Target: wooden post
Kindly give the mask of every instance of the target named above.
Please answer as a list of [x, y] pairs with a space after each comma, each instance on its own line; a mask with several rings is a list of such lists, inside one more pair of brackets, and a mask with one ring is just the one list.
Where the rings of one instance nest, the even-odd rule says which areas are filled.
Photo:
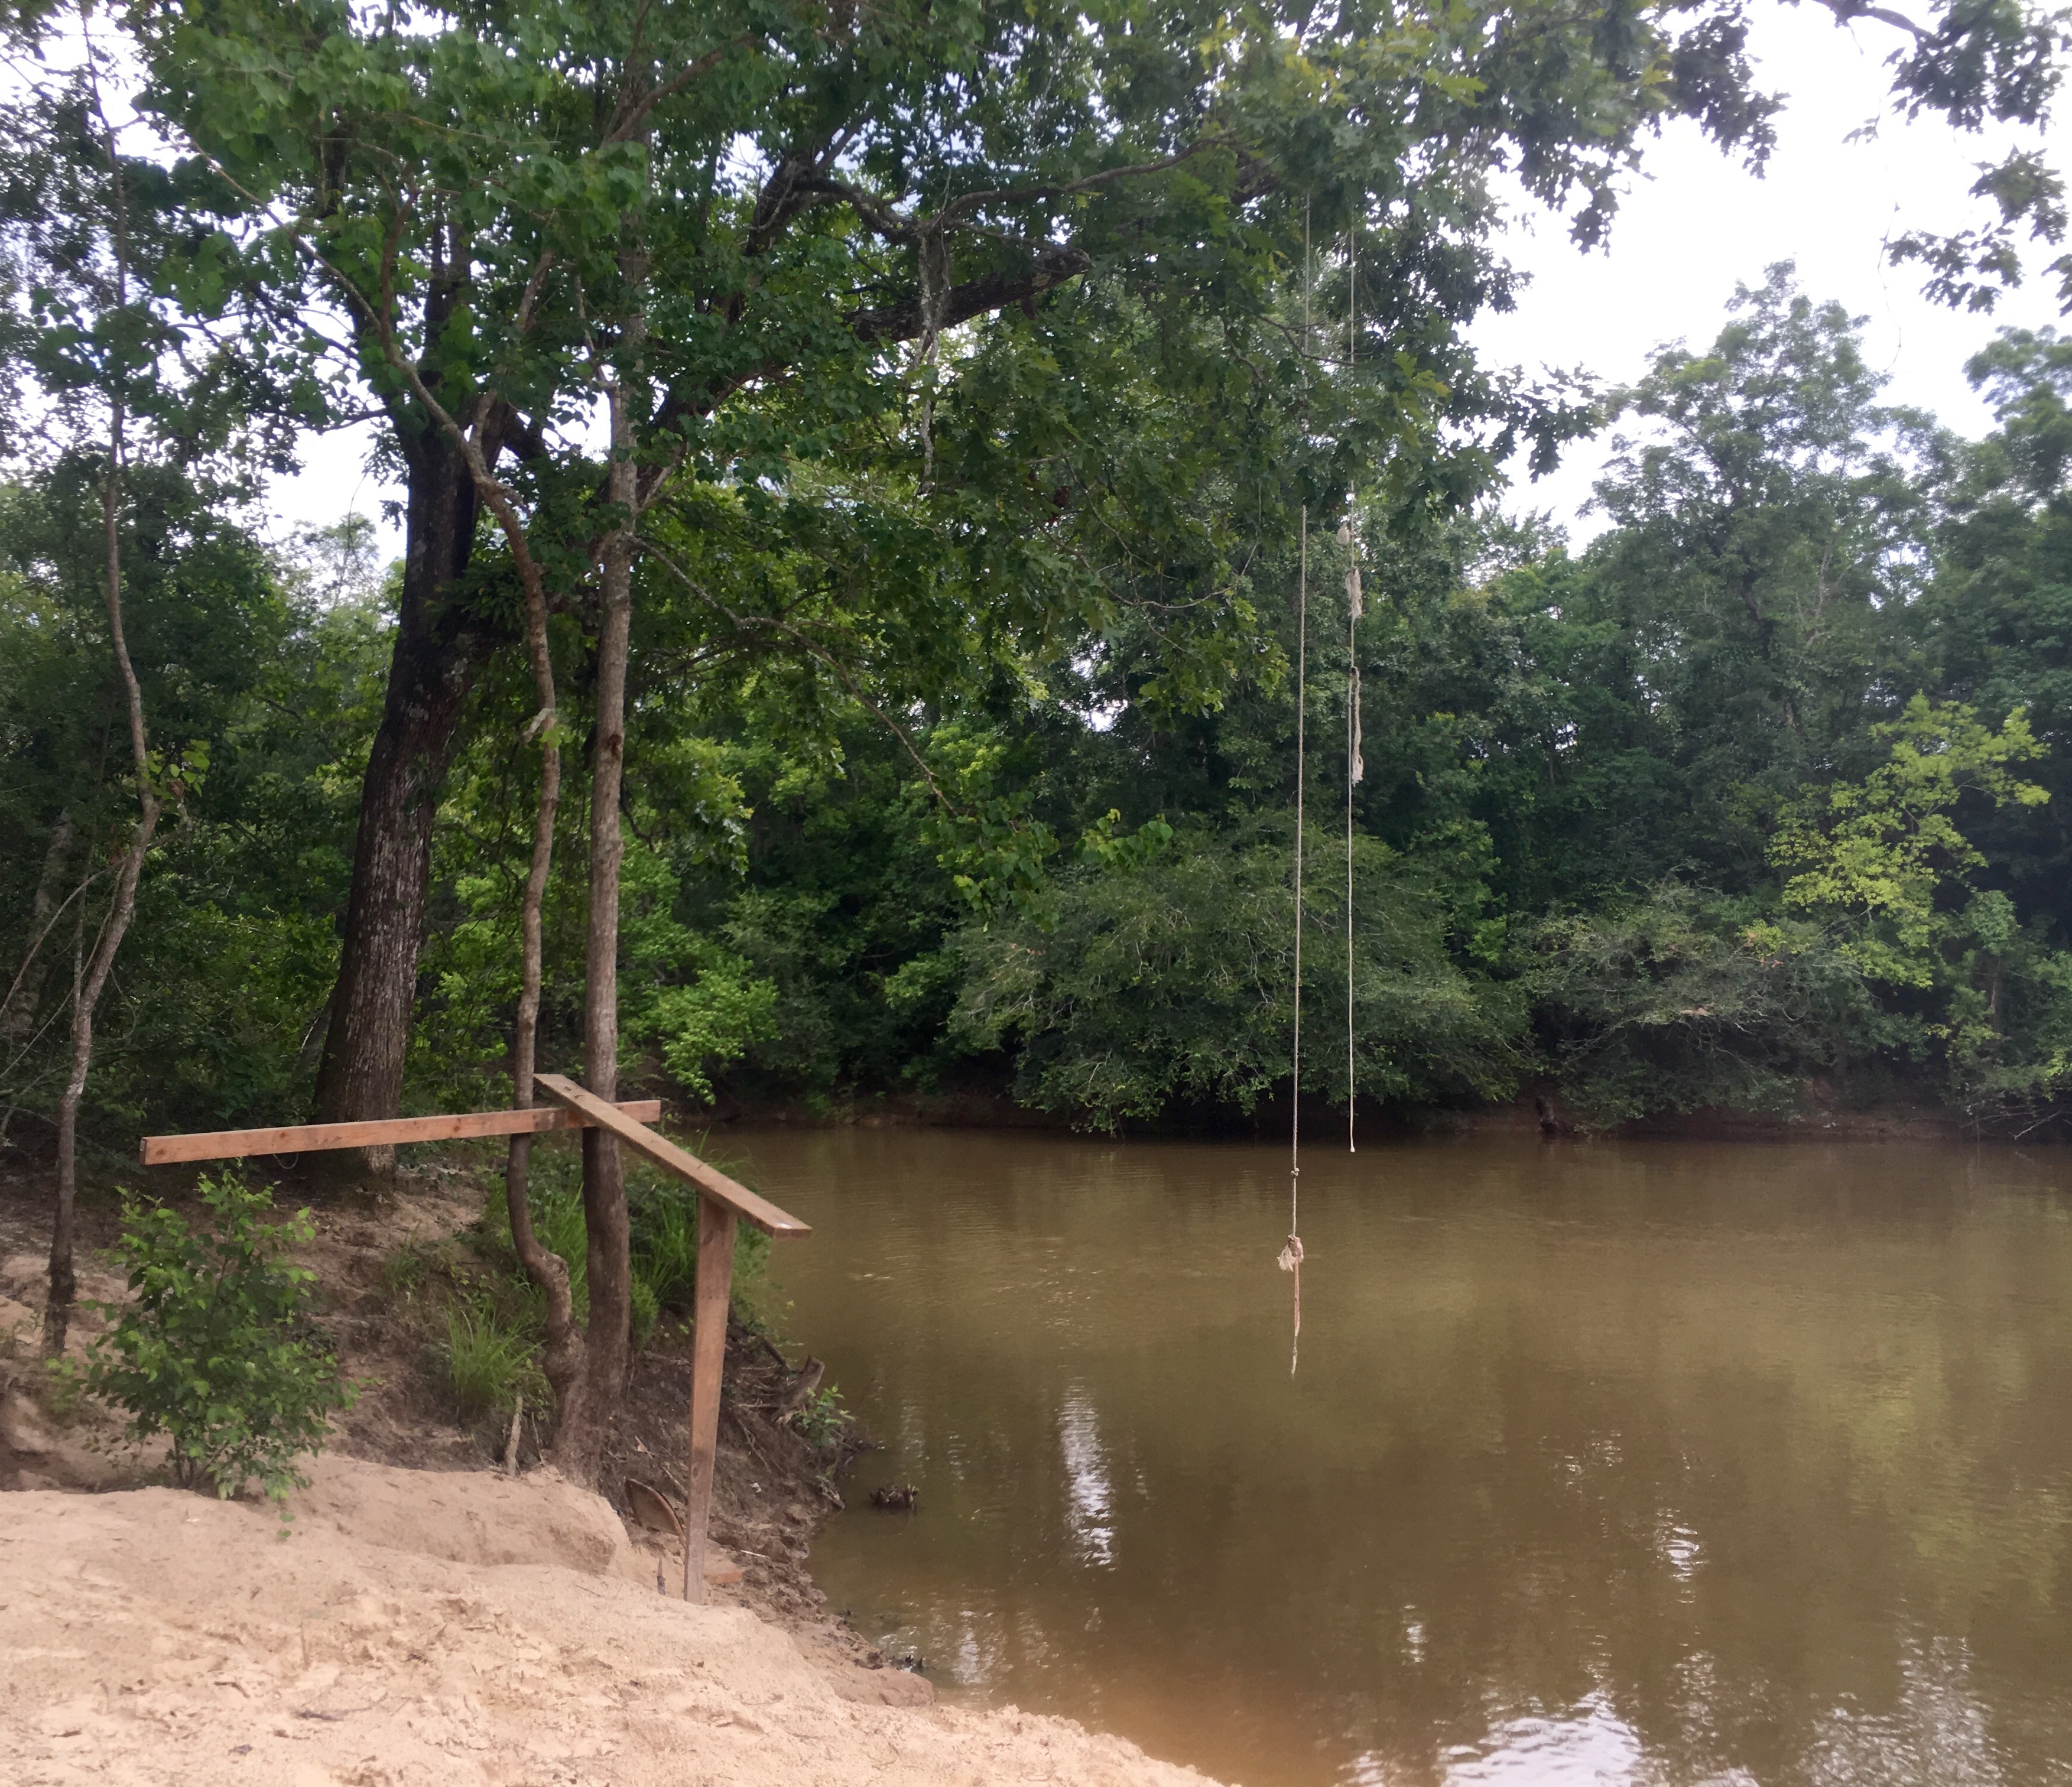
[[689, 1410], [688, 1492], [684, 1524], [684, 1599], [701, 1603], [705, 1599], [704, 1559], [714, 1476], [718, 1420], [728, 1322], [737, 1218], [734, 1210], [709, 1194], [701, 1193], [695, 1288], [692, 1388]]

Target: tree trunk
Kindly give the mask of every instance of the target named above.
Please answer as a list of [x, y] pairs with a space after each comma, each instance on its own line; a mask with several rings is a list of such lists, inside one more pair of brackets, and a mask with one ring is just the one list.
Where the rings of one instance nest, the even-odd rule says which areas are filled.
[[109, 466], [103, 491], [105, 598], [113, 648], [124, 692], [140, 811], [91, 958], [83, 976], [75, 973], [71, 1034], [72, 1059], [56, 1116], [56, 1184], [43, 1347], [47, 1359], [64, 1356], [76, 1288], [74, 1260], [76, 1191], [76, 1123], [91, 1063], [94, 1013], [134, 914], [137, 887], [162, 807], [150, 780], [148, 747], [141, 693], [128, 649], [122, 616], [119, 505], [125, 411], [118, 398], [111, 418]]
[[[623, 848], [620, 815], [634, 551], [639, 513], [640, 481], [635, 459], [636, 421], [628, 389], [645, 354], [645, 250], [629, 232], [621, 249], [620, 266], [631, 298], [619, 333], [620, 359], [606, 391], [612, 456], [606, 481], [614, 529], [604, 541], [599, 570], [599, 617], [592, 762], [589, 902], [585, 980], [585, 1078], [592, 1093], [609, 1101], [617, 1097], [619, 900]], [[622, 1160], [615, 1137], [594, 1126], [582, 1131], [589, 1308], [584, 1372], [578, 1402], [557, 1444], [557, 1457], [579, 1482], [594, 1485], [631, 1365], [630, 1234]], [[627, 71], [628, 98], [645, 89], [647, 72], [637, 64]]]
[[[542, 973], [544, 901], [551, 864], [561, 776], [556, 690], [547, 631], [544, 590], [536, 573], [525, 577], [527, 643], [540, 706], [528, 728], [541, 738], [541, 760], [532, 850], [521, 910], [521, 988], [514, 1030], [513, 1057], [514, 1106], [523, 1110], [532, 1107]], [[553, 1395], [557, 1432], [572, 1419], [583, 1373], [586, 1345], [574, 1320], [570, 1276], [566, 1262], [540, 1243], [531, 1223], [528, 1193], [530, 1136], [512, 1136], [507, 1164], [507, 1205], [515, 1251], [524, 1271], [541, 1291], [547, 1305], [542, 1368]], [[517, 1466], [514, 1438], [509, 1467]]]
[[[429, 885], [434, 819], [474, 676], [495, 641], [488, 628], [452, 606], [455, 584], [468, 565], [475, 536], [478, 498], [463, 454], [434, 428], [415, 441], [409, 458], [406, 553], [402, 594], [384, 711], [364, 777], [340, 962], [315, 1091], [318, 1122], [363, 1120], [398, 1115]], [[384, 1171], [393, 1150], [367, 1150], [364, 1165]]]
[[[623, 531], [607, 546], [602, 565], [592, 772], [590, 905], [586, 956], [585, 1082], [590, 1091], [610, 1101], [617, 1096], [617, 974], [620, 869], [623, 851], [619, 809], [623, 764], [625, 688], [630, 629], [632, 544]], [[630, 1358], [631, 1301], [629, 1229], [622, 1162], [615, 1139], [599, 1128], [582, 1131], [589, 1306], [586, 1358], [581, 1392], [557, 1439], [557, 1462], [579, 1481], [594, 1483], [612, 1421], [622, 1397]], [[623, 461], [613, 471], [613, 484], [631, 483], [631, 465]]]

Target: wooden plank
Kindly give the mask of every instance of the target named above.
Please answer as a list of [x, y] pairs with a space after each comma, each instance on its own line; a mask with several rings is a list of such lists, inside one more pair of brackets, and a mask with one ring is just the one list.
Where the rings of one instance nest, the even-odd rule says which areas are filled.
[[[144, 1137], [139, 1152], [144, 1165], [504, 1135], [544, 1132], [590, 1127], [591, 1119], [558, 1105], [530, 1109]], [[632, 1101], [615, 1107], [630, 1120], [644, 1124], [659, 1119], [662, 1110], [660, 1100]]]
[[701, 1191], [699, 1199], [699, 1241], [696, 1269], [692, 1387], [689, 1415], [687, 1491], [684, 1544], [684, 1599], [697, 1603], [705, 1599], [705, 1558], [716, 1460], [716, 1450], [737, 1223], [736, 1212], [715, 1196]]
[[750, 1190], [561, 1074], [536, 1074], [535, 1085], [647, 1159], [692, 1183], [743, 1218], [775, 1236], [804, 1237], [811, 1234], [811, 1227]]

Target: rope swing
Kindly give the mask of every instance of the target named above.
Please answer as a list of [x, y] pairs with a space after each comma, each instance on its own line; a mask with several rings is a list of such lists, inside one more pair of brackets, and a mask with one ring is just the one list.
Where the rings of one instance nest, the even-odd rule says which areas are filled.
[[[1306, 629], [1308, 511], [1306, 502], [1301, 509], [1297, 606], [1297, 747], [1293, 890], [1293, 913], [1290, 1194], [1289, 1233], [1277, 1259], [1278, 1267], [1293, 1278], [1290, 1374], [1293, 1378], [1298, 1366], [1301, 1319], [1300, 1267], [1305, 1254], [1299, 1232], [1301, 953], [1304, 910], [1304, 808], [1306, 774]], [[1312, 279], [1309, 200], [1305, 196], [1304, 220], [1304, 273], [1301, 347], [1305, 389], [1311, 343], [1310, 294]]]
[[[1363, 611], [1358, 534], [1350, 513], [1338, 530], [1338, 541], [1346, 554], [1346, 635], [1348, 663], [1346, 730], [1346, 1013], [1347, 1068], [1347, 1152], [1356, 1153], [1356, 1042], [1355, 1025], [1355, 789], [1363, 778], [1361, 723], [1361, 679], [1357, 652], [1357, 626]], [[1356, 278], [1357, 224], [1348, 235], [1347, 275], [1349, 308], [1346, 365], [1349, 375], [1356, 360], [1358, 321]]]
[[[1305, 503], [1300, 515], [1297, 601], [1297, 753], [1293, 896], [1294, 926], [1291, 1040], [1290, 1230], [1276, 1263], [1293, 1279], [1290, 1377], [1298, 1369], [1301, 1325], [1301, 1270], [1305, 1250], [1299, 1233], [1301, 1061], [1301, 953], [1305, 913], [1305, 809], [1306, 781], [1306, 710], [1308, 507]], [[1347, 677], [1345, 785], [1346, 1010], [1348, 1152], [1356, 1152], [1356, 1075], [1355, 887], [1355, 791], [1364, 776], [1361, 720], [1361, 682], [1357, 653], [1357, 628], [1364, 610], [1357, 532], [1350, 511], [1337, 528], [1336, 539], [1346, 563]], [[1347, 236], [1348, 311], [1346, 368], [1350, 372], [1357, 355], [1357, 229]], [[1309, 204], [1305, 198], [1302, 342], [1305, 373], [1311, 338], [1310, 293], [1313, 282]]]
[[[1290, 1217], [1289, 1235], [1276, 1261], [1281, 1269], [1293, 1275], [1293, 1289], [1290, 1374], [1294, 1375], [1298, 1365], [1301, 1321], [1300, 1267], [1305, 1254], [1299, 1232], [1301, 1018], [1301, 951], [1304, 900], [1304, 789], [1305, 758], [1307, 504], [1301, 509], [1298, 582], [1297, 760], [1293, 885], [1294, 926], [1292, 1046], [1293, 1091], [1291, 1103]], [[1305, 288], [1305, 339], [1307, 335], [1307, 295]]]

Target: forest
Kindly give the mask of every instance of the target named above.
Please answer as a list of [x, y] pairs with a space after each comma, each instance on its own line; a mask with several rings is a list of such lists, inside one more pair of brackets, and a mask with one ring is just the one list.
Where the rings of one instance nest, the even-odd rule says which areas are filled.
[[[47, 1350], [63, 1353], [80, 1158], [110, 1166], [145, 1131], [356, 1119], [532, 1099], [535, 1069], [673, 1099], [679, 1116], [986, 1102], [1089, 1129], [1244, 1124], [1289, 1100], [1411, 1121], [1536, 1097], [1549, 1122], [1589, 1132], [1675, 1112], [1929, 1106], [1980, 1133], [2047, 1129], [2072, 1074], [2072, 918], [2065, 894], [2071, 342], [2008, 328], [1968, 368], [1998, 420], [1979, 441], [1885, 401], [1853, 318], [1781, 265], [1750, 268], [1716, 341], [1663, 347], [1631, 389], [1484, 364], [1470, 325], [1527, 300], [1501, 232], [1521, 204], [1599, 246], [1656, 137], [1674, 123], [1760, 174], [1784, 102], [1750, 60], [1741, 8], [1529, 1], [1420, 10], [906, 4], [351, 6], [329, 0], [72, 8], [7, 6], [0, 122], [0, 1147], [56, 1187]], [[2061, 24], [2008, 4], [1906, 16], [1832, 3], [1836, 24], [1890, 31], [1891, 105], [1963, 130], [2041, 131], [2057, 86]], [[564, 1458], [589, 1471], [625, 1371], [627, 1193], [615, 1146], [590, 1131], [582, 1162], [590, 1354], [574, 1344], [565, 1264], [533, 1235], [523, 1137], [505, 1178], [512, 1246], [542, 1296]], [[2062, 181], [2039, 149], [1977, 167], [1973, 226], [1889, 244], [1938, 299], [1983, 313], [2066, 233]], [[405, 547], [391, 563], [370, 514], [285, 530], [265, 493], [323, 436], [361, 429]], [[1533, 511], [1531, 477], [1592, 437], [1617, 443], [1582, 548]]]
[[[1852, 1104], [1925, 1098], [1981, 1124], [2034, 1123], [2072, 1077], [2072, 918], [2064, 811], [2072, 727], [2072, 342], [2010, 331], [1969, 368], [2001, 421], [1980, 442], [1882, 405], [1851, 319], [1774, 267], [1704, 348], [1664, 351], [1642, 384], [1605, 398], [1604, 425], [1633, 433], [1597, 495], [1610, 527], [1575, 554], [1511, 494], [1415, 520], [1356, 498], [1357, 548], [1311, 540], [1306, 1093], [1345, 1103], [1345, 722], [1350, 668], [1358, 668], [1364, 774], [1353, 792], [1354, 1092], [1383, 1111], [1470, 1106], [1547, 1083], [1585, 1125], [1711, 1107], [1800, 1113], [1815, 1082]], [[1206, 700], [1185, 700], [1150, 624], [1122, 624], [988, 667], [968, 687], [887, 712], [820, 661], [754, 663], [660, 579], [633, 633], [627, 696], [641, 770], [628, 795], [620, 992], [631, 1076], [698, 1106], [841, 1107], [979, 1085], [1083, 1126], [1232, 1118], [1286, 1092], [1290, 1020], [1296, 557], [1282, 540], [1242, 573], [1256, 618]], [[125, 598], [146, 705], [183, 789], [139, 886], [138, 920], [107, 1000], [87, 1113], [90, 1134], [292, 1120], [310, 1107], [365, 766], [391, 651], [397, 570], [373, 562], [366, 521], [272, 544], [206, 486], [166, 466], [133, 477]], [[121, 710], [101, 639], [101, 517], [92, 466], [66, 462], [7, 487], [2, 508], [8, 958], [27, 963], [6, 1007], [10, 1139], [31, 1146], [62, 1082], [71, 965], [92, 939], [94, 841], [122, 826]], [[412, 1109], [492, 1100], [506, 1073], [536, 771], [509, 725], [523, 665], [492, 661], [471, 699], [438, 815], [405, 1095]], [[541, 1058], [569, 1059], [580, 1045], [584, 888], [564, 875], [546, 902]], [[765, 605], [838, 561], [838, 542], [758, 538], [746, 522], [705, 574]], [[1348, 655], [1344, 566], [1357, 550], [1366, 600]], [[559, 861], [581, 862], [581, 799], [563, 805]], [[584, 726], [578, 669], [565, 724]]]

